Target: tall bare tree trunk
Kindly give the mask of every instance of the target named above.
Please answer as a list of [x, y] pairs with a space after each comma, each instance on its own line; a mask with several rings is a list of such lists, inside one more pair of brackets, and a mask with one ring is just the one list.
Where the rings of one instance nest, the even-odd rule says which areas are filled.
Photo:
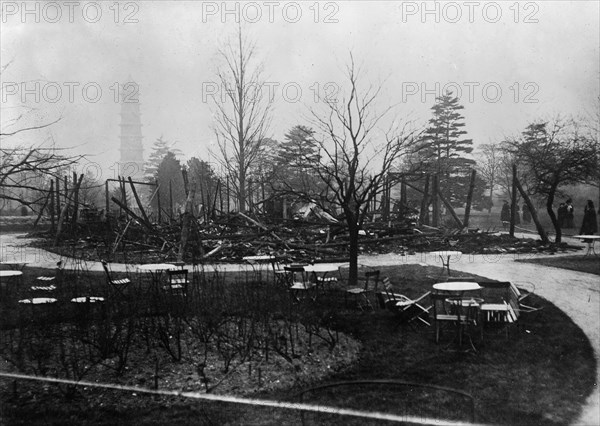
[[524, 190], [517, 177], [515, 181], [518, 190], [526, 203], [539, 235], [543, 243], [545, 244], [549, 243], [549, 239], [547, 234], [540, 222], [539, 219], [536, 208], [528, 195]]
[[180, 242], [177, 258], [178, 262], [183, 262], [184, 258], [185, 250], [189, 234], [190, 227], [193, 217], [192, 213], [196, 188], [196, 183], [197, 182], [193, 181], [186, 200], [185, 209], [182, 220], [182, 226]]
[[517, 177], [516, 165], [513, 163], [512, 170], [512, 184], [511, 203], [511, 207], [510, 205], [511, 211], [509, 235], [514, 238], [516, 218], [517, 211], [516, 213], [517, 191], [517, 187], [516, 183]]

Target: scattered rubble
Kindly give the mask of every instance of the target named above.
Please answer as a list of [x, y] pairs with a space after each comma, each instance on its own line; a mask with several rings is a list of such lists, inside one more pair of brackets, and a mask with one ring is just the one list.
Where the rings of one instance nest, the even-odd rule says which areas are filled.
[[[192, 220], [185, 248], [185, 256], [179, 256], [182, 221], [160, 224], [152, 223], [131, 211], [126, 216], [83, 224], [65, 233], [61, 246], [51, 247], [51, 234], [42, 244], [47, 248], [65, 255], [77, 255], [88, 260], [104, 258], [114, 261], [129, 261], [138, 254], [147, 262], [183, 259], [187, 262], [222, 263], [240, 263], [245, 256], [267, 254], [274, 255], [282, 261], [305, 262], [347, 261], [349, 235], [347, 229], [342, 222], [333, 222], [328, 216], [307, 214], [290, 220], [274, 220], [266, 216], [257, 216], [241, 213], [231, 213], [218, 216], [207, 222], [200, 220]], [[360, 233], [360, 251], [364, 254], [396, 253], [401, 254], [442, 250], [459, 250], [466, 254], [485, 254], [555, 252], [579, 248], [564, 244], [542, 244], [540, 240], [515, 238], [505, 234], [474, 229], [463, 231], [419, 225], [409, 219], [391, 221], [378, 221], [366, 223]]]

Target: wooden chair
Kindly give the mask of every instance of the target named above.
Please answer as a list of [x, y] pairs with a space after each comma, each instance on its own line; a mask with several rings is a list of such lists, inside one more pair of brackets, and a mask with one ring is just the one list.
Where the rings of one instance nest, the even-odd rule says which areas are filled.
[[467, 323], [467, 316], [460, 310], [454, 309], [454, 305], [448, 300], [453, 296], [443, 293], [430, 293], [430, 297], [433, 307], [433, 317], [435, 324], [435, 340], [436, 344], [439, 343], [439, 339], [441, 334], [443, 324], [452, 325], [455, 329]]
[[168, 278], [168, 284], [165, 286], [163, 286], [163, 290], [168, 291], [172, 295], [178, 295], [185, 296], [189, 282], [188, 279], [188, 275], [189, 271], [186, 269], [177, 269], [173, 270], [167, 270]]
[[101, 261], [107, 280], [107, 284], [119, 294], [122, 296], [125, 296], [125, 289], [131, 284], [131, 280], [127, 277], [118, 279], [113, 278], [107, 261], [105, 259]]
[[397, 326], [405, 324], [412, 326], [416, 320], [430, 327], [429, 316], [429, 312], [433, 306], [424, 307], [424, 302], [431, 293], [427, 292], [416, 299], [411, 299], [404, 295], [393, 292], [393, 287], [388, 277], [385, 277], [382, 281], [384, 292], [377, 293], [379, 301], [385, 308], [394, 313], [398, 320]]
[[63, 275], [63, 266], [62, 261], [57, 262], [54, 275], [50, 275], [38, 276], [36, 279], [36, 285], [30, 287], [31, 291], [36, 292], [43, 292], [47, 293], [56, 290], [58, 284], [61, 280]]
[[[516, 284], [511, 282], [511, 291], [514, 297], [518, 300], [519, 306], [519, 313], [529, 313], [536, 312], [542, 309], [541, 307], [535, 307], [527, 305], [522, 302], [527, 298], [533, 293], [533, 289], [529, 290], [521, 290]], [[525, 284], [527, 283], [520, 283], [519, 286]], [[529, 285], [533, 286], [530, 282]]]
[[369, 296], [371, 294], [376, 294], [380, 275], [380, 270], [373, 270], [371, 271], [366, 271], [364, 274], [364, 286], [360, 287], [352, 288], [345, 290], [346, 302], [347, 305], [347, 301], [348, 295], [355, 298], [359, 309], [363, 310], [367, 307], [373, 310], [373, 307], [370, 301]]
[[288, 273], [275, 256], [272, 258], [271, 264], [273, 271], [274, 275], [275, 283], [279, 285], [283, 285], [287, 286]]
[[285, 266], [284, 269], [286, 272], [286, 280], [289, 290], [296, 300], [300, 301], [302, 299], [308, 294], [314, 298], [316, 295], [316, 283], [309, 281], [308, 276], [303, 266], [295, 265]]
[[485, 301], [480, 308], [482, 313], [484, 324], [489, 325], [493, 324], [500, 325], [505, 332], [507, 340], [509, 336], [509, 327], [517, 322], [520, 315], [520, 306], [517, 292], [513, 285], [509, 282], [500, 282], [484, 281], [478, 283], [482, 288], [482, 295]]

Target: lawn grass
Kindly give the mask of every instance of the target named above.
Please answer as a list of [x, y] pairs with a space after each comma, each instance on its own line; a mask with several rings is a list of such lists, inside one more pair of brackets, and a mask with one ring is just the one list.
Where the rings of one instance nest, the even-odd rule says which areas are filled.
[[600, 275], [600, 257], [592, 255], [588, 256], [582, 255], [575, 255], [573, 256], [538, 257], [527, 259], [516, 260], [516, 261], [536, 264], [588, 273], [598, 275]]
[[[361, 312], [350, 307], [339, 311], [334, 322], [336, 329], [353, 336], [363, 344], [357, 363], [310, 385], [303, 383], [287, 389], [259, 393], [254, 396], [276, 400], [299, 401], [297, 394], [311, 386], [344, 381], [388, 379], [451, 387], [471, 394], [475, 400], [476, 422], [495, 424], [568, 424], [574, 420], [586, 398], [593, 390], [596, 367], [593, 350], [586, 336], [563, 312], [544, 299], [531, 295], [527, 302], [544, 309], [528, 316], [523, 314], [517, 326], [511, 327], [509, 340], [496, 330], [488, 330], [482, 343], [477, 345], [478, 352], [466, 353], [443, 349], [451, 342], [452, 331], [445, 332], [441, 345], [434, 344], [432, 329], [424, 326], [414, 330], [409, 327], [396, 328], [394, 315], [384, 310]], [[17, 424], [236, 424], [301, 424], [300, 413], [287, 410], [248, 407], [231, 404], [198, 402], [179, 398], [142, 395], [106, 390], [81, 389], [76, 397], [68, 400], [57, 391], [55, 386], [42, 386], [20, 382], [16, 398], [8, 381], [1, 381], [0, 423]], [[468, 404], [462, 399], [443, 393], [377, 385], [359, 387], [341, 386], [330, 392], [307, 393], [305, 402], [364, 410], [380, 410], [395, 414], [467, 420]], [[392, 267], [380, 267], [382, 275], [389, 276], [398, 291], [410, 297], [415, 297], [429, 290], [442, 270], [413, 264]], [[325, 415], [306, 414], [308, 424], [370, 424], [362, 419]], [[87, 292], [95, 292], [104, 281], [103, 274], [88, 272]], [[25, 282], [46, 271], [27, 268]], [[227, 275], [227, 282], [244, 279], [244, 272]]]

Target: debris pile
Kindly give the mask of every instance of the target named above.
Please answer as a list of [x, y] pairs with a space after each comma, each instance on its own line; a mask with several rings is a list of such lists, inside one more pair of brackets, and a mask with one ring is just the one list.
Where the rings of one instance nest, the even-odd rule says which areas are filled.
[[[284, 262], [327, 262], [346, 261], [348, 257], [349, 233], [344, 223], [325, 216], [306, 215], [290, 220], [274, 220], [267, 216], [255, 216], [243, 213], [231, 213], [218, 216], [209, 221], [193, 218], [185, 242], [182, 248], [183, 219], [169, 223], [154, 224], [131, 211], [127, 215], [105, 221], [101, 227], [97, 221], [91, 227], [79, 226], [78, 231], [65, 235], [62, 246], [53, 249], [65, 255], [76, 254], [89, 260], [101, 258], [125, 262], [132, 261], [138, 254], [146, 262], [179, 260], [196, 263], [241, 263], [245, 256], [269, 254]], [[458, 250], [466, 254], [489, 254], [553, 252], [577, 248], [566, 245], [542, 245], [538, 239], [518, 239], [505, 234], [475, 230], [440, 229], [427, 226], [419, 226], [409, 219], [398, 219], [394, 221], [374, 221], [365, 224], [359, 234], [359, 249], [361, 254], [374, 254], [393, 253], [410, 255], [415, 253], [442, 250]]]

